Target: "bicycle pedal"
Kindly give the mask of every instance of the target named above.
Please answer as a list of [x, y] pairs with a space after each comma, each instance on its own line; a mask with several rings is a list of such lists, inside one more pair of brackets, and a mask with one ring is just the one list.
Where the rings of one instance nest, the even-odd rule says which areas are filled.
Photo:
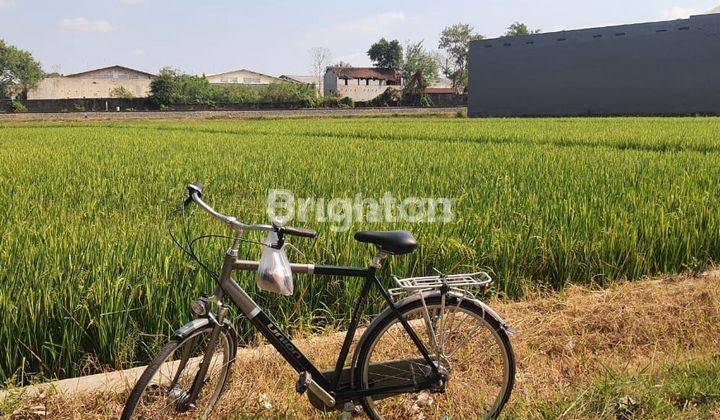
[[356, 417], [362, 414], [362, 409], [358, 406], [357, 406], [351, 401], [345, 402], [345, 404], [342, 412], [340, 416], [340, 420], [348, 420], [354, 417]]
[[312, 377], [311, 376], [308, 372], [302, 372], [299, 374], [299, 378], [296, 384], [295, 389], [298, 394], [302, 394], [305, 393], [310, 385]]

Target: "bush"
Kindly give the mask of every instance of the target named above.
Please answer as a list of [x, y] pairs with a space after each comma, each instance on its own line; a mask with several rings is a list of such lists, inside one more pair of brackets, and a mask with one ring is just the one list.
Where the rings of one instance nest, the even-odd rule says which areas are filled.
[[213, 98], [213, 88], [204, 76], [193, 76], [184, 74], [177, 70], [165, 68], [160, 71], [158, 76], [151, 82], [151, 100], [157, 107], [180, 104], [201, 105], [211, 105], [214, 103]]
[[279, 83], [273, 83], [260, 90], [261, 98], [261, 102], [280, 103], [298, 103], [305, 102], [314, 103], [314, 99], [316, 98], [316, 93], [315, 89], [312, 85], [306, 84], [290, 83], [283, 82]]
[[399, 105], [402, 99], [402, 93], [400, 90], [390, 87], [381, 94], [371, 100], [367, 102], [367, 105], [373, 107], [386, 107], [395, 106]]
[[16, 113], [22, 113], [29, 112], [27, 108], [21, 101], [17, 100], [11, 100], [8, 106], [9, 112]]
[[250, 103], [255, 103], [259, 102], [260, 96], [259, 89], [248, 86], [240, 85], [211, 85], [212, 94], [211, 95], [213, 99], [216, 103], [225, 104]]
[[315, 106], [321, 108], [340, 108], [340, 98], [337, 96], [326, 96], [318, 98], [315, 102]]
[[133, 99], [134, 97], [132, 93], [129, 90], [122, 86], [118, 86], [111, 91], [111, 97], [119, 98], [124, 99]]
[[177, 105], [203, 105], [212, 106], [216, 104], [237, 104], [278, 103], [297, 104], [301, 106], [315, 106], [316, 92], [313, 85], [281, 82], [271, 84], [267, 86], [227, 85], [210, 84], [204, 76], [192, 76], [184, 74], [177, 70], [165, 68], [161, 70], [159, 75], [151, 82], [151, 100], [155, 106], [159, 107]]
[[342, 97], [338, 102], [341, 107], [346, 108], [353, 108], [354, 106], [354, 102], [352, 98], [348, 97]]
[[85, 110], [85, 108], [83, 104], [81, 103], [73, 103], [72, 107], [74, 112], [84, 112]]

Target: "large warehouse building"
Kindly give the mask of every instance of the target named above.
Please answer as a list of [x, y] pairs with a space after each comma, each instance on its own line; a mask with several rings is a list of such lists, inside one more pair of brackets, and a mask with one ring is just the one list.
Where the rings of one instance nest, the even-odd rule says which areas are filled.
[[468, 113], [472, 116], [566, 116], [589, 115], [667, 115], [720, 114], [720, 14], [711, 13], [673, 21], [637, 24], [492, 39], [470, 42]]
[[118, 89], [122, 89], [124, 93], [128, 93], [136, 98], [147, 97], [150, 93], [150, 84], [155, 75], [122, 66], [116, 65], [111, 67], [101, 68], [64, 76], [60, 75], [47, 77], [41, 80], [36, 88], [31, 90], [27, 94], [28, 100], [50, 99], [108, 98], [117, 97]]

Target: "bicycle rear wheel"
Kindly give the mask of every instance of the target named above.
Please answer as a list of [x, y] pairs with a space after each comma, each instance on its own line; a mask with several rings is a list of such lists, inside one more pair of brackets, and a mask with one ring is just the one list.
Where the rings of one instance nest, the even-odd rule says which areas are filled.
[[[496, 418], [509, 398], [514, 383], [515, 363], [510, 341], [500, 322], [473, 301], [453, 294], [443, 298], [439, 295], [427, 296], [423, 299], [412, 300], [398, 309], [428, 350], [433, 361], [447, 377], [444, 384], [433, 389], [410, 393], [364, 397], [362, 403], [367, 415], [374, 419], [443, 418]], [[385, 313], [371, 330], [358, 356], [356, 383], [362, 390], [392, 386], [414, 386], [427, 380], [431, 375], [431, 369], [399, 320], [390, 313]]]
[[204, 381], [196, 399], [190, 407], [187, 403], [189, 393], [207, 351], [213, 330], [213, 325], [207, 325], [189, 334], [184, 339], [172, 339], [145, 370], [128, 398], [121, 417], [123, 419], [157, 419], [182, 417], [197, 418], [207, 418], [221, 394], [229, 377], [230, 366], [235, 356], [235, 339], [227, 328], [221, 327]]

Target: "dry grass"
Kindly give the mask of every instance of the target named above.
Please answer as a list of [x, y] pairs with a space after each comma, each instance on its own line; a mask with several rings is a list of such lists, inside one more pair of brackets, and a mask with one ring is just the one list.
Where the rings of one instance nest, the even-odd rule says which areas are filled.
[[[691, 366], [697, 359], [717, 366], [720, 349], [720, 271], [716, 271], [693, 277], [689, 276], [620, 284], [601, 291], [594, 291], [570, 286], [564, 292], [517, 303], [494, 302], [493, 306], [521, 332], [512, 338], [518, 362], [517, 383], [505, 415], [513, 418], [570, 417], [654, 417], [651, 411], [636, 409], [639, 403], [629, 395], [595, 409], [586, 396], [608, 387], [599, 385], [598, 378], [607, 378], [610, 373], [624, 372], [622, 378], [636, 378], [638, 374], [647, 375], [647, 380], [622, 383], [647, 387], [649, 395], [658, 387], [649, 381], [664, 382], [664, 372], [674, 372], [672, 366]], [[236, 363], [231, 387], [221, 400], [225, 406], [217, 413], [223, 417], [306, 418], [319, 417], [305, 398], [294, 393], [295, 374], [268, 348], [261, 348]], [[124, 395], [106, 394], [63, 397], [48, 395], [20, 402], [5, 401], [4, 409], [21, 416], [37, 416], [41, 414], [54, 418], [94, 418], [117, 417], [122, 407]], [[341, 344], [340, 334], [302, 339], [300, 347], [323, 367], [331, 367]], [[677, 406], [677, 412], [688, 417], [710, 417], [720, 415], [716, 396], [706, 394]], [[693, 378], [683, 371], [679, 375], [701, 383], [708, 371], [702, 369], [699, 377]], [[612, 388], [624, 393], [627, 387]]]

